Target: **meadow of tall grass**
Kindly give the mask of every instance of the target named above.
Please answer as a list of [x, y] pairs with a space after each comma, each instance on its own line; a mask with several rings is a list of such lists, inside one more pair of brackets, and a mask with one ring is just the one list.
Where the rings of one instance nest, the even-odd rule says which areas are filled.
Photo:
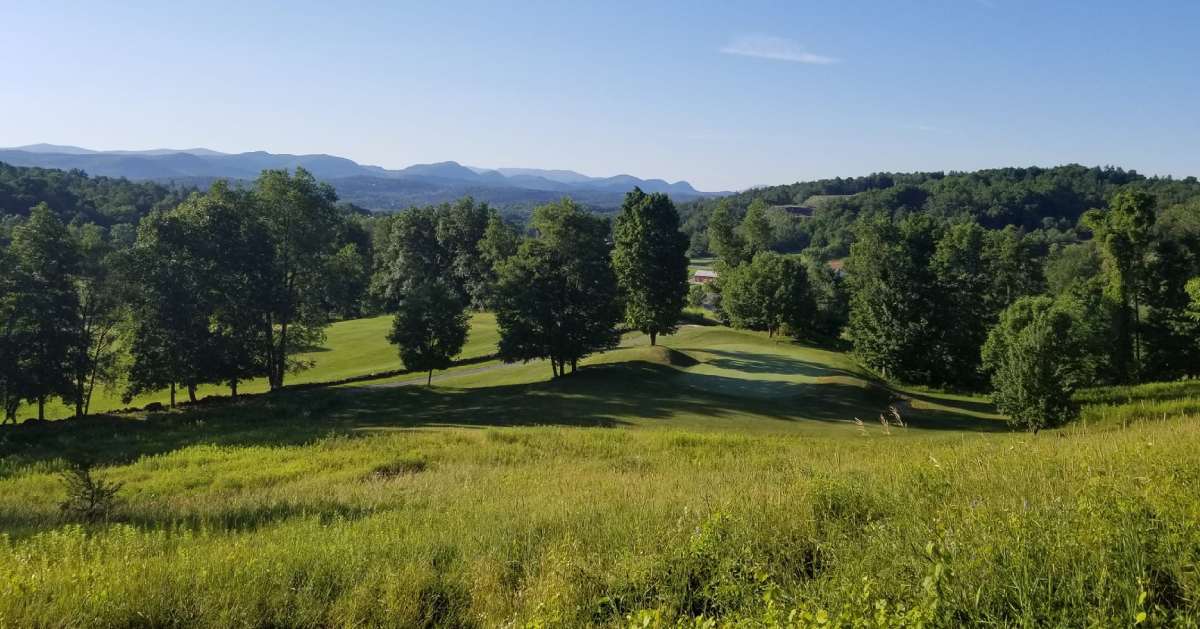
[[[239, 430], [231, 430], [197, 409], [167, 415], [168, 429], [108, 435], [96, 426], [87, 440], [105, 446], [94, 474], [123, 486], [110, 520], [92, 525], [62, 515], [64, 461], [50, 449], [0, 443], [0, 556], [0, 626], [770, 626], [958, 626], [972, 624], [1049, 626], [1193, 625], [1200, 621], [1200, 427], [1195, 414], [1145, 414], [1138, 403], [1163, 392], [1144, 390], [1092, 392], [1083, 417], [1103, 416], [1106, 421], [1043, 433], [968, 433], [832, 423], [825, 432], [702, 430], [686, 423], [647, 427], [358, 427], [319, 421], [348, 411], [332, 391], [312, 393], [300, 401], [251, 401], [237, 408]], [[1189, 390], [1161, 394], [1188, 405]]]

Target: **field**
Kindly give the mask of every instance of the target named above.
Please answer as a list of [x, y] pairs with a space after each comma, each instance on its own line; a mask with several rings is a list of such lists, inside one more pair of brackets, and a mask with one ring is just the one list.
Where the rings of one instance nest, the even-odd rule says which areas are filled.
[[[984, 399], [917, 391], [890, 391], [864, 374], [844, 354], [717, 326], [687, 326], [652, 349], [641, 334], [626, 335], [621, 348], [590, 359], [577, 375], [550, 382], [548, 364], [506, 366], [493, 361], [456, 367], [429, 387], [411, 386], [414, 376], [251, 398], [142, 416], [96, 417], [0, 430], [0, 626], [489, 626], [671, 625], [701, 616], [748, 626], [842, 624], [853, 616], [884, 626], [1189, 624], [1200, 620], [1200, 422], [1200, 385], [1183, 383], [1084, 392], [1081, 423], [1036, 435], [1009, 432]], [[387, 325], [375, 320], [338, 324], [314, 370], [303, 377], [396, 367], [391, 348], [374, 336]], [[67, 459], [89, 459], [102, 479], [123, 483], [112, 520], [98, 525], [72, 522], [58, 511], [65, 492], [58, 476]], [[487, 355], [495, 327], [482, 318], [471, 351]], [[896, 406], [904, 426], [878, 420], [887, 407]]]
[[[325, 343], [320, 349], [301, 355], [301, 359], [312, 363], [312, 368], [290, 375], [286, 381], [287, 385], [334, 381], [356, 376], [402, 369], [395, 346], [385, 341], [392, 322], [390, 315], [372, 318], [337, 322], [328, 327]], [[470, 338], [460, 357], [464, 361], [481, 358], [494, 353], [498, 337], [494, 316], [487, 312], [473, 316]], [[165, 390], [136, 397], [128, 404], [121, 403], [121, 391], [98, 388], [91, 401], [90, 413], [102, 413], [130, 406], [141, 407], [153, 402], [166, 404], [169, 400], [169, 392]], [[74, 409], [59, 402], [47, 403], [47, 418], [67, 417], [74, 413]], [[240, 384], [239, 393], [259, 393], [268, 390], [265, 378]], [[207, 385], [198, 388], [197, 396], [228, 395], [228, 387]], [[26, 405], [17, 416], [22, 418], [36, 415], [36, 406]], [[186, 392], [181, 391], [176, 393], [179, 401], [186, 400]]]

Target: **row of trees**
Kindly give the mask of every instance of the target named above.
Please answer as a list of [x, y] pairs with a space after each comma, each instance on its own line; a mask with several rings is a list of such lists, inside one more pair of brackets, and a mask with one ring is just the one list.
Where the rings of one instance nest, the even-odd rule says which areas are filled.
[[[508, 362], [548, 359], [555, 377], [575, 372], [579, 361], [592, 353], [614, 347], [619, 340], [620, 323], [648, 334], [653, 345], [659, 335], [675, 331], [684, 304], [687, 272], [686, 244], [675, 208], [668, 197], [635, 190], [628, 194], [614, 226], [567, 199], [535, 208], [526, 237], [498, 217], [495, 212], [469, 202], [398, 214], [390, 228], [389, 271], [383, 281], [388, 295], [396, 300], [396, 314], [390, 340], [397, 345], [406, 368], [429, 372], [448, 367], [464, 346], [468, 332], [467, 311], [473, 307], [494, 309], [500, 333], [499, 356]], [[472, 225], [470, 229], [455, 229], [456, 225]]]
[[12, 231], [11, 245], [1, 251], [0, 343], [0, 371], [0, 398], [8, 421], [23, 402], [35, 402], [43, 418], [46, 401], [56, 397], [74, 405], [77, 415], [86, 414], [92, 393], [99, 384], [123, 383], [126, 399], [146, 391], [170, 389], [172, 405], [177, 387], [185, 388], [193, 401], [199, 384], [225, 383], [236, 396], [239, 381], [265, 376], [272, 389], [282, 387], [287, 373], [304, 366], [295, 355], [320, 342], [337, 298], [344, 265], [362, 266], [353, 245], [343, 245], [346, 220], [331, 189], [299, 168], [295, 173], [265, 170], [250, 189], [234, 189], [219, 181], [206, 194], [195, 193], [173, 209], [154, 209], [140, 221], [133, 244], [121, 247], [96, 224], [68, 227], [43, 203]]

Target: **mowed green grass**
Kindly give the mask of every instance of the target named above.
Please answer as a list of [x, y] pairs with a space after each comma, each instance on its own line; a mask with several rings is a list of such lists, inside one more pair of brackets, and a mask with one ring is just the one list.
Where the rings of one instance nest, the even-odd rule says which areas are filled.
[[[1088, 391], [1082, 424], [1036, 435], [1008, 432], [984, 399], [911, 391], [900, 405], [907, 427], [881, 425], [877, 415], [894, 400], [843, 354], [728, 328], [692, 326], [650, 348], [643, 334], [627, 334], [619, 349], [590, 358], [575, 376], [550, 381], [548, 364], [462, 366], [428, 387], [355, 385], [287, 393], [140, 417], [96, 418], [0, 431], [0, 626], [613, 626], [673, 624], [698, 615], [757, 627], [861, 616], [892, 624], [1102, 625], [1194, 623], [1200, 618], [1200, 496], [1200, 426], [1193, 412], [1200, 388], [1186, 384]], [[114, 521], [95, 525], [73, 524], [58, 512], [64, 458], [91, 458], [100, 477], [124, 484]]]
[[[336, 322], [328, 327], [325, 342], [319, 350], [300, 355], [300, 359], [311, 363], [311, 368], [286, 376], [286, 384], [298, 384], [333, 381], [403, 368], [396, 347], [385, 340], [393, 324], [391, 315], [370, 318]], [[479, 313], [472, 316], [471, 332], [460, 358], [464, 361], [494, 354], [499, 337], [494, 315], [487, 313]], [[126, 405], [121, 399], [121, 384], [114, 389], [98, 388], [91, 401], [90, 412], [101, 413], [131, 406], [141, 407], [153, 402], [166, 404], [170, 397], [167, 390], [139, 396]], [[47, 404], [47, 418], [59, 418], [73, 415], [75, 409], [56, 401]], [[264, 378], [239, 384], [239, 393], [260, 393], [269, 389]], [[198, 388], [198, 396], [229, 395], [228, 386], [206, 385]], [[21, 419], [36, 415], [36, 406], [26, 404], [17, 416]], [[177, 401], [187, 400], [187, 391], [177, 391]]]

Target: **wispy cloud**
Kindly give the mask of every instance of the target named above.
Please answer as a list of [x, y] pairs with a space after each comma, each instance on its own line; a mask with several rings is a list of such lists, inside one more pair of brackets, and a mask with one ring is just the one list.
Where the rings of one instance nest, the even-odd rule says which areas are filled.
[[720, 53], [800, 63], [822, 65], [836, 63], [839, 59], [806, 51], [800, 44], [789, 39], [765, 35], [749, 35], [736, 38], [721, 48]]

